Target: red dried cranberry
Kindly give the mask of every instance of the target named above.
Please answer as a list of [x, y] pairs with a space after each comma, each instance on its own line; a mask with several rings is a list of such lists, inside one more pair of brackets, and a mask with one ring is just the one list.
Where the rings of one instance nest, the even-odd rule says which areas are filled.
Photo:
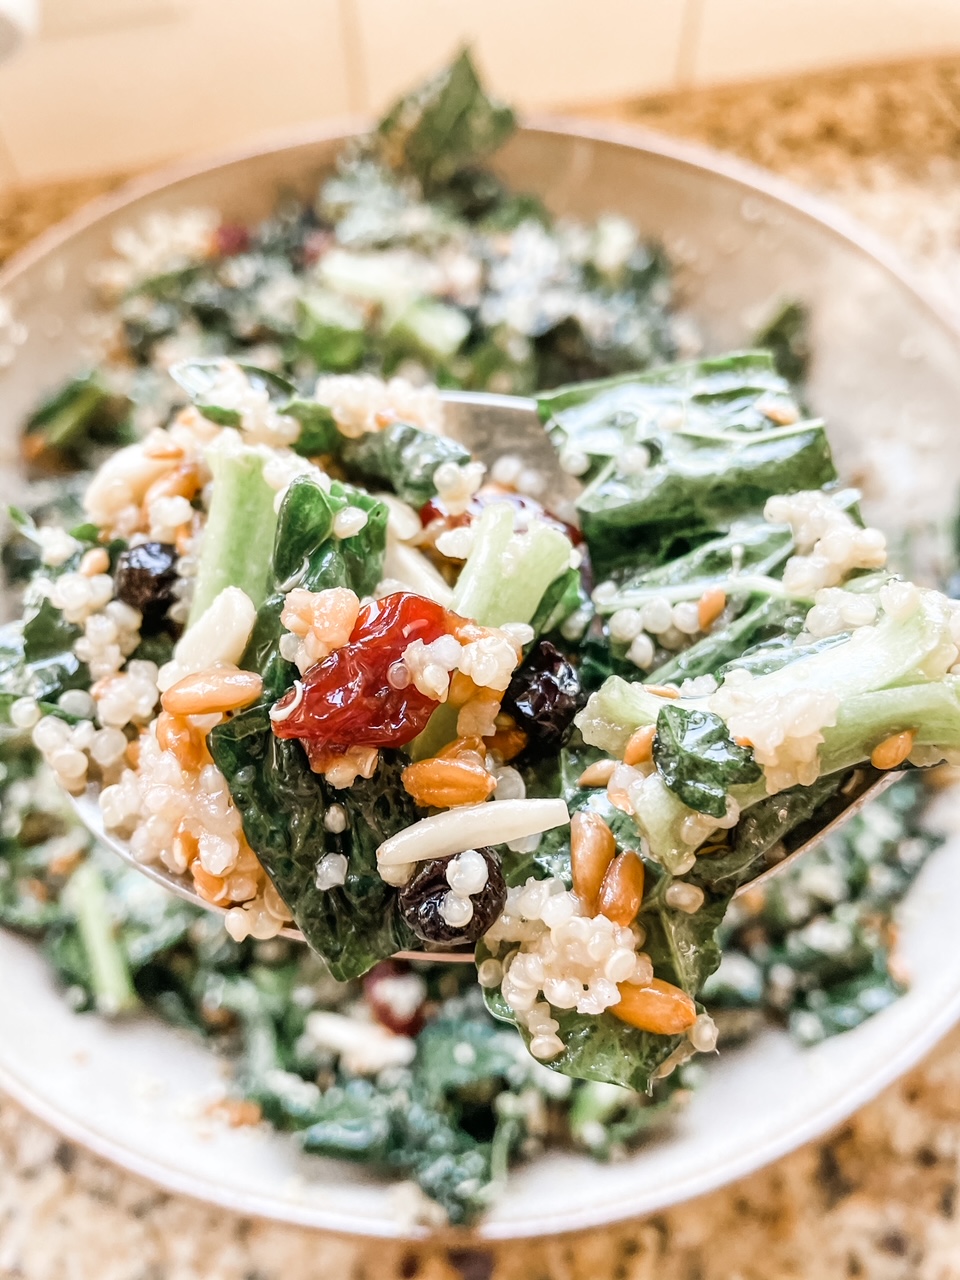
[[328, 229], [319, 228], [309, 231], [304, 240], [301, 252], [302, 261], [304, 266], [310, 266], [316, 263], [335, 243], [335, 235]]
[[570, 662], [547, 640], [540, 639], [514, 673], [503, 700], [503, 710], [513, 716], [519, 728], [527, 733], [530, 745], [538, 753], [555, 752], [562, 746], [581, 701], [581, 687], [578, 674]]
[[247, 227], [238, 223], [222, 223], [217, 229], [215, 235], [216, 254], [224, 257], [231, 256], [246, 252], [250, 245], [250, 234]]
[[425, 998], [414, 1008], [404, 1007], [407, 1001], [399, 1002], [396, 997], [396, 988], [390, 989], [398, 981], [411, 976], [412, 971], [409, 965], [392, 959], [380, 962], [363, 977], [364, 996], [373, 1014], [381, 1024], [397, 1034], [415, 1036], [423, 1026], [425, 1019]]
[[[456, 629], [465, 621], [432, 600], [412, 593], [398, 592], [362, 607], [349, 641], [303, 675], [303, 697], [287, 718], [273, 721], [273, 732], [280, 737], [303, 739], [314, 767], [354, 746], [390, 747], [407, 744], [422, 731], [438, 703], [420, 692], [412, 682], [402, 688], [394, 688], [387, 677], [390, 667], [401, 659], [406, 647], [418, 639], [427, 644]], [[297, 692], [291, 690], [277, 702], [278, 710], [294, 703]]]
[[488, 878], [485, 887], [470, 899], [473, 905], [473, 916], [463, 928], [454, 928], [443, 918], [442, 905], [451, 888], [446, 877], [450, 859], [440, 858], [422, 862], [406, 885], [400, 890], [398, 901], [401, 915], [416, 935], [426, 943], [451, 945], [476, 942], [488, 931], [503, 911], [507, 893], [500, 860], [494, 849], [487, 847], [478, 850], [487, 864]]
[[549, 512], [538, 502], [529, 496], [492, 486], [485, 486], [472, 497], [466, 512], [454, 516], [448, 511], [441, 498], [435, 497], [422, 507], [420, 513], [421, 523], [425, 528], [435, 521], [442, 521], [445, 528], [450, 529], [468, 525], [481, 515], [486, 506], [496, 503], [508, 502], [515, 508], [515, 526], [518, 532], [522, 532], [528, 527], [531, 520], [536, 519], [563, 532], [575, 546], [582, 542], [582, 532]]

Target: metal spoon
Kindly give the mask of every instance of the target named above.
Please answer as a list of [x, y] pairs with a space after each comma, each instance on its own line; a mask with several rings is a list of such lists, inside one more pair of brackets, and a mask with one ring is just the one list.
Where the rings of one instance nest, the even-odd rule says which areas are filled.
[[[577, 496], [579, 483], [561, 468], [540, 423], [534, 400], [483, 393], [444, 393], [447, 433], [464, 442], [478, 458], [491, 464], [507, 450], [543, 476], [553, 508], [571, 503]], [[898, 772], [881, 773], [871, 768], [856, 769], [841, 789], [828, 821], [808, 831], [812, 821], [767, 855], [767, 865], [734, 891], [736, 897], [761, 885], [793, 863], [835, 831], [902, 775]], [[96, 786], [90, 786], [82, 795], [71, 797], [78, 817], [96, 839], [145, 876], [194, 906], [225, 914], [227, 909], [200, 898], [191, 880], [160, 865], [139, 863], [126, 841], [105, 829]], [[471, 962], [473, 950], [460, 951], [397, 952], [398, 959], [438, 962]], [[303, 941], [303, 934], [293, 926], [281, 930], [282, 936]]]

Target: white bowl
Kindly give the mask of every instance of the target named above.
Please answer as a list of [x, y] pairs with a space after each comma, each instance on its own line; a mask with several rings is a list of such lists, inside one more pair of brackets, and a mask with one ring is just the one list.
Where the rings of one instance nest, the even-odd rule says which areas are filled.
[[[690, 308], [713, 351], [743, 344], [777, 298], [798, 298], [811, 307], [814, 356], [809, 387], [812, 404], [829, 419], [840, 467], [865, 488], [870, 514], [892, 531], [952, 514], [960, 485], [960, 448], [952, 428], [960, 394], [960, 333], [919, 293], [890, 252], [840, 215], [751, 167], [638, 131], [548, 124], [522, 130], [498, 158], [498, 169], [516, 186], [538, 191], [555, 210], [588, 216], [611, 209], [626, 214], [671, 252]], [[960, 802], [949, 794], [940, 803], [950, 840], [931, 859], [901, 912], [903, 955], [914, 981], [908, 995], [858, 1029], [806, 1051], [773, 1030], [721, 1058], [673, 1131], [621, 1163], [602, 1167], [583, 1157], [552, 1153], [514, 1173], [509, 1193], [476, 1229], [482, 1239], [516, 1238], [591, 1227], [669, 1206], [742, 1175], [828, 1130], [916, 1062], [960, 1016], [960, 962], [953, 905], [960, 896]], [[266, 1129], [229, 1130], [204, 1117], [204, 1103], [223, 1087], [222, 1065], [198, 1043], [151, 1019], [118, 1026], [70, 1014], [36, 951], [19, 939], [0, 932], [0, 1086], [72, 1139], [163, 1186], [249, 1214], [375, 1237], [411, 1234], [394, 1213], [390, 1186], [352, 1167], [299, 1156], [291, 1140]], [[234, 218], [266, 215], [281, 187], [310, 192], [336, 153], [341, 137], [326, 134], [286, 140], [271, 148], [149, 178], [93, 206], [37, 241], [0, 274], [0, 291], [27, 335], [0, 381], [0, 456], [14, 469], [18, 423], [35, 401], [77, 367], [78, 325], [88, 302], [85, 270], [108, 252], [112, 232], [153, 210], [212, 203]]]

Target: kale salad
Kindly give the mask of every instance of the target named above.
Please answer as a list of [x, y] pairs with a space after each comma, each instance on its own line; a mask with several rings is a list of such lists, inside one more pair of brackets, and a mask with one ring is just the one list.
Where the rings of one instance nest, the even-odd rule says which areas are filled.
[[[449, 1221], [464, 1222], [488, 1205], [513, 1159], [558, 1142], [617, 1157], [669, 1114], [703, 1070], [693, 1058], [742, 1037], [771, 1012], [807, 1044], [857, 1024], [898, 995], [892, 912], [933, 842], [922, 833], [923, 784], [915, 772], [773, 886], [737, 895], [873, 776], [960, 759], [960, 605], [889, 570], [884, 534], [863, 524], [856, 494], [838, 481], [824, 424], [809, 415], [789, 378], [803, 369], [801, 313], [788, 307], [751, 350], [697, 358], [661, 253], [619, 217], [587, 225], [555, 219], [533, 198], [506, 189], [483, 162], [513, 131], [513, 113], [487, 96], [465, 54], [347, 149], [311, 205], [288, 200], [260, 227], [224, 223], [213, 211], [188, 209], [118, 235], [116, 256], [97, 268], [96, 363], [38, 409], [24, 428], [23, 453], [34, 487], [3, 549], [8, 580], [23, 595], [22, 618], [0, 632], [0, 698], [5, 716], [0, 923], [37, 935], [77, 1006], [115, 1015], [145, 1007], [207, 1036], [237, 1061], [230, 1120], [294, 1130], [306, 1150], [368, 1162], [405, 1178]], [[444, 388], [535, 395], [522, 442], [513, 418], [479, 456], [452, 429]], [[92, 847], [61, 793], [95, 796], [105, 829], [143, 862], [181, 877], [218, 915], [185, 905]], [[430, 962], [455, 949], [468, 963]], [[545, 465], [528, 461], [535, 436]]]

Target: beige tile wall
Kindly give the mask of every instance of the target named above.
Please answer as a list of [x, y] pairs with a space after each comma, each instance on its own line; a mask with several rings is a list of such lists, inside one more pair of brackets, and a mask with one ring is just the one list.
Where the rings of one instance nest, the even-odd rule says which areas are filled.
[[670, 88], [675, 82], [684, 18], [684, 0], [355, 0], [365, 103], [378, 111], [411, 81], [433, 69], [468, 40], [491, 81], [514, 100], [529, 108], [542, 108]]
[[957, 51], [960, 46], [960, 0], [694, 0], [701, 8], [695, 31], [691, 31], [688, 61], [691, 82], [705, 84], [773, 76], [810, 69]]
[[379, 109], [404, 86], [437, 65], [465, 40], [471, 42], [494, 87], [525, 108], [555, 108], [678, 87], [784, 74], [812, 68], [960, 50], [960, 0], [41, 0], [47, 7], [42, 35], [0, 69], [0, 185], [129, 168], [241, 142], [255, 134], [287, 125]]

